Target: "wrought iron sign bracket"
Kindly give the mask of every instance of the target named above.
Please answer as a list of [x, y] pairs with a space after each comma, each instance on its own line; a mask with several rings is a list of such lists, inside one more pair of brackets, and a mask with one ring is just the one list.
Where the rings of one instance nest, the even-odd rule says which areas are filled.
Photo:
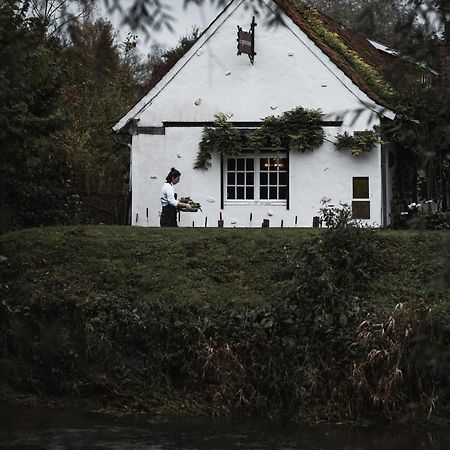
[[255, 28], [257, 25], [255, 21], [254, 15], [250, 26], [250, 30], [247, 32], [243, 30], [240, 26], [237, 26], [238, 30], [237, 39], [238, 44], [237, 47], [237, 55], [246, 54], [248, 55], [250, 60], [251, 64], [254, 64], [254, 58], [256, 54], [255, 49]]

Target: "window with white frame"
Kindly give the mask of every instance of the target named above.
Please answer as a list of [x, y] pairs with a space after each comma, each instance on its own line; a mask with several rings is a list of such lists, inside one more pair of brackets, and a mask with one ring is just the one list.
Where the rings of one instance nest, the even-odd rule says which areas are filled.
[[228, 157], [225, 161], [225, 198], [227, 203], [239, 203], [243, 202], [247, 203], [258, 202], [286, 204], [288, 196], [288, 162], [285, 154], [282, 155], [270, 153], [272, 154], [250, 154], [237, 157]]
[[353, 193], [352, 210], [352, 214], [353, 218], [358, 219], [370, 219], [370, 208], [369, 185], [369, 177], [353, 177], [353, 184], [352, 189]]

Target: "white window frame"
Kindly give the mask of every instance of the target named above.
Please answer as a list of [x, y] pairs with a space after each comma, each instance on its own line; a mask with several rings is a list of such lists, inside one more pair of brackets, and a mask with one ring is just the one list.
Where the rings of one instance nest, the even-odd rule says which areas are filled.
[[[288, 202], [288, 198], [284, 199], [260, 199], [260, 160], [264, 158], [273, 158], [277, 157], [284, 158], [287, 164], [286, 174], [287, 182], [286, 186], [287, 190], [287, 198], [289, 195], [289, 159], [286, 150], [284, 149], [277, 152], [272, 151], [259, 153], [242, 153], [241, 155], [233, 156], [224, 156], [223, 175], [224, 183], [223, 187], [224, 195], [224, 206], [251, 205], [280, 206], [287, 206]], [[238, 159], [240, 158], [251, 159], [254, 161], [254, 182], [253, 186], [255, 199], [227, 199], [228, 194], [227, 190], [228, 186], [228, 159]]]
[[[369, 176], [355, 176], [353, 177], [352, 178], [352, 216], [353, 214], [353, 203], [356, 202], [368, 202], [369, 204], [369, 217], [363, 219], [359, 218], [355, 218], [358, 220], [370, 220], [371, 216], [372, 216], [370, 196], [371, 189], [370, 188], [370, 181], [371, 181]], [[367, 179], [367, 184], [368, 196], [367, 198], [361, 197], [355, 197], [354, 186], [354, 180], [358, 178], [361, 179]]]

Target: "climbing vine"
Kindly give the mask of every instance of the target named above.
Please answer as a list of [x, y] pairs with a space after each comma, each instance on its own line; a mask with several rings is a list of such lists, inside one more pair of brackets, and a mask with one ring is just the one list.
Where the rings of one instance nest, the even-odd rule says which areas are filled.
[[202, 135], [202, 139], [199, 146], [199, 151], [194, 166], [195, 169], [206, 169], [211, 166], [211, 159], [212, 153], [231, 155], [238, 155], [241, 151], [239, 130], [234, 127], [228, 120], [226, 115], [222, 113], [215, 114], [215, 125], [212, 127], [204, 127]]
[[364, 152], [369, 152], [374, 149], [376, 145], [381, 143], [381, 138], [380, 134], [378, 130], [374, 129], [375, 130], [367, 130], [359, 132], [354, 133], [354, 135], [349, 134], [347, 131], [342, 134], [337, 134], [336, 137], [337, 141], [335, 144], [338, 150], [345, 149], [350, 149], [352, 156], [358, 156]]
[[217, 114], [214, 126], [204, 128], [194, 168], [199, 169], [206, 169], [211, 166], [211, 157], [213, 153], [231, 156], [240, 154], [243, 147], [247, 150], [257, 152], [264, 148], [277, 148], [284, 147], [301, 152], [312, 151], [317, 148], [323, 143], [325, 134], [322, 127], [323, 113], [319, 110], [310, 110], [298, 107], [290, 111], [285, 112], [279, 117], [271, 116], [264, 118], [260, 127], [252, 131], [245, 136], [241, 136], [239, 131], [229, 122], [226, 115], [222, 113]]

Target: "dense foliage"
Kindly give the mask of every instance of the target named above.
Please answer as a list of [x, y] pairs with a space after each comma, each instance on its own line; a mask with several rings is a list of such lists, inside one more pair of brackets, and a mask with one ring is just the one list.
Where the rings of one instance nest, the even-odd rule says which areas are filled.
[[199, 169], [205, 169], [211, 165], [210, 161], [213, 153], [231, 156], [240, 154], [243, 149], [247, 151], [259, 152], [265, 149], [273, 149], [286, 148], [299, 152], [312, 151], [317, 148], [323, 143], [325, 134], [321, 122], [324, 114], [319, 110], [314, 110], [298, 107], [283, 113], [278, 117], [270, 116], [263, 119], [259, 128], [249, 131], [243, 135], [228, 120], [227, 116], [222, 113], [217, 114], [214, 126], [204, 128], [194, 168]]
[[3, 389], [34, 394], [95, 399], [100, 404], [128, 410], [170, 410], [179, 412], [286, 417], [292, 420], [404, 420], [449, 417], [449, 298], [450, 252], [438, 253], [449, 245], [448, 236], [438, 232], [381, 232], [359, 227], [346, 219], [345, 208], [336, 228], [317, 230], [258, 230], [206, 229], [200, 236], [197, 229], [169, 230], [108, 227], [75, 227], [20, 231], [0, 237], [1, 268], [0, 339], [0, 378]]

